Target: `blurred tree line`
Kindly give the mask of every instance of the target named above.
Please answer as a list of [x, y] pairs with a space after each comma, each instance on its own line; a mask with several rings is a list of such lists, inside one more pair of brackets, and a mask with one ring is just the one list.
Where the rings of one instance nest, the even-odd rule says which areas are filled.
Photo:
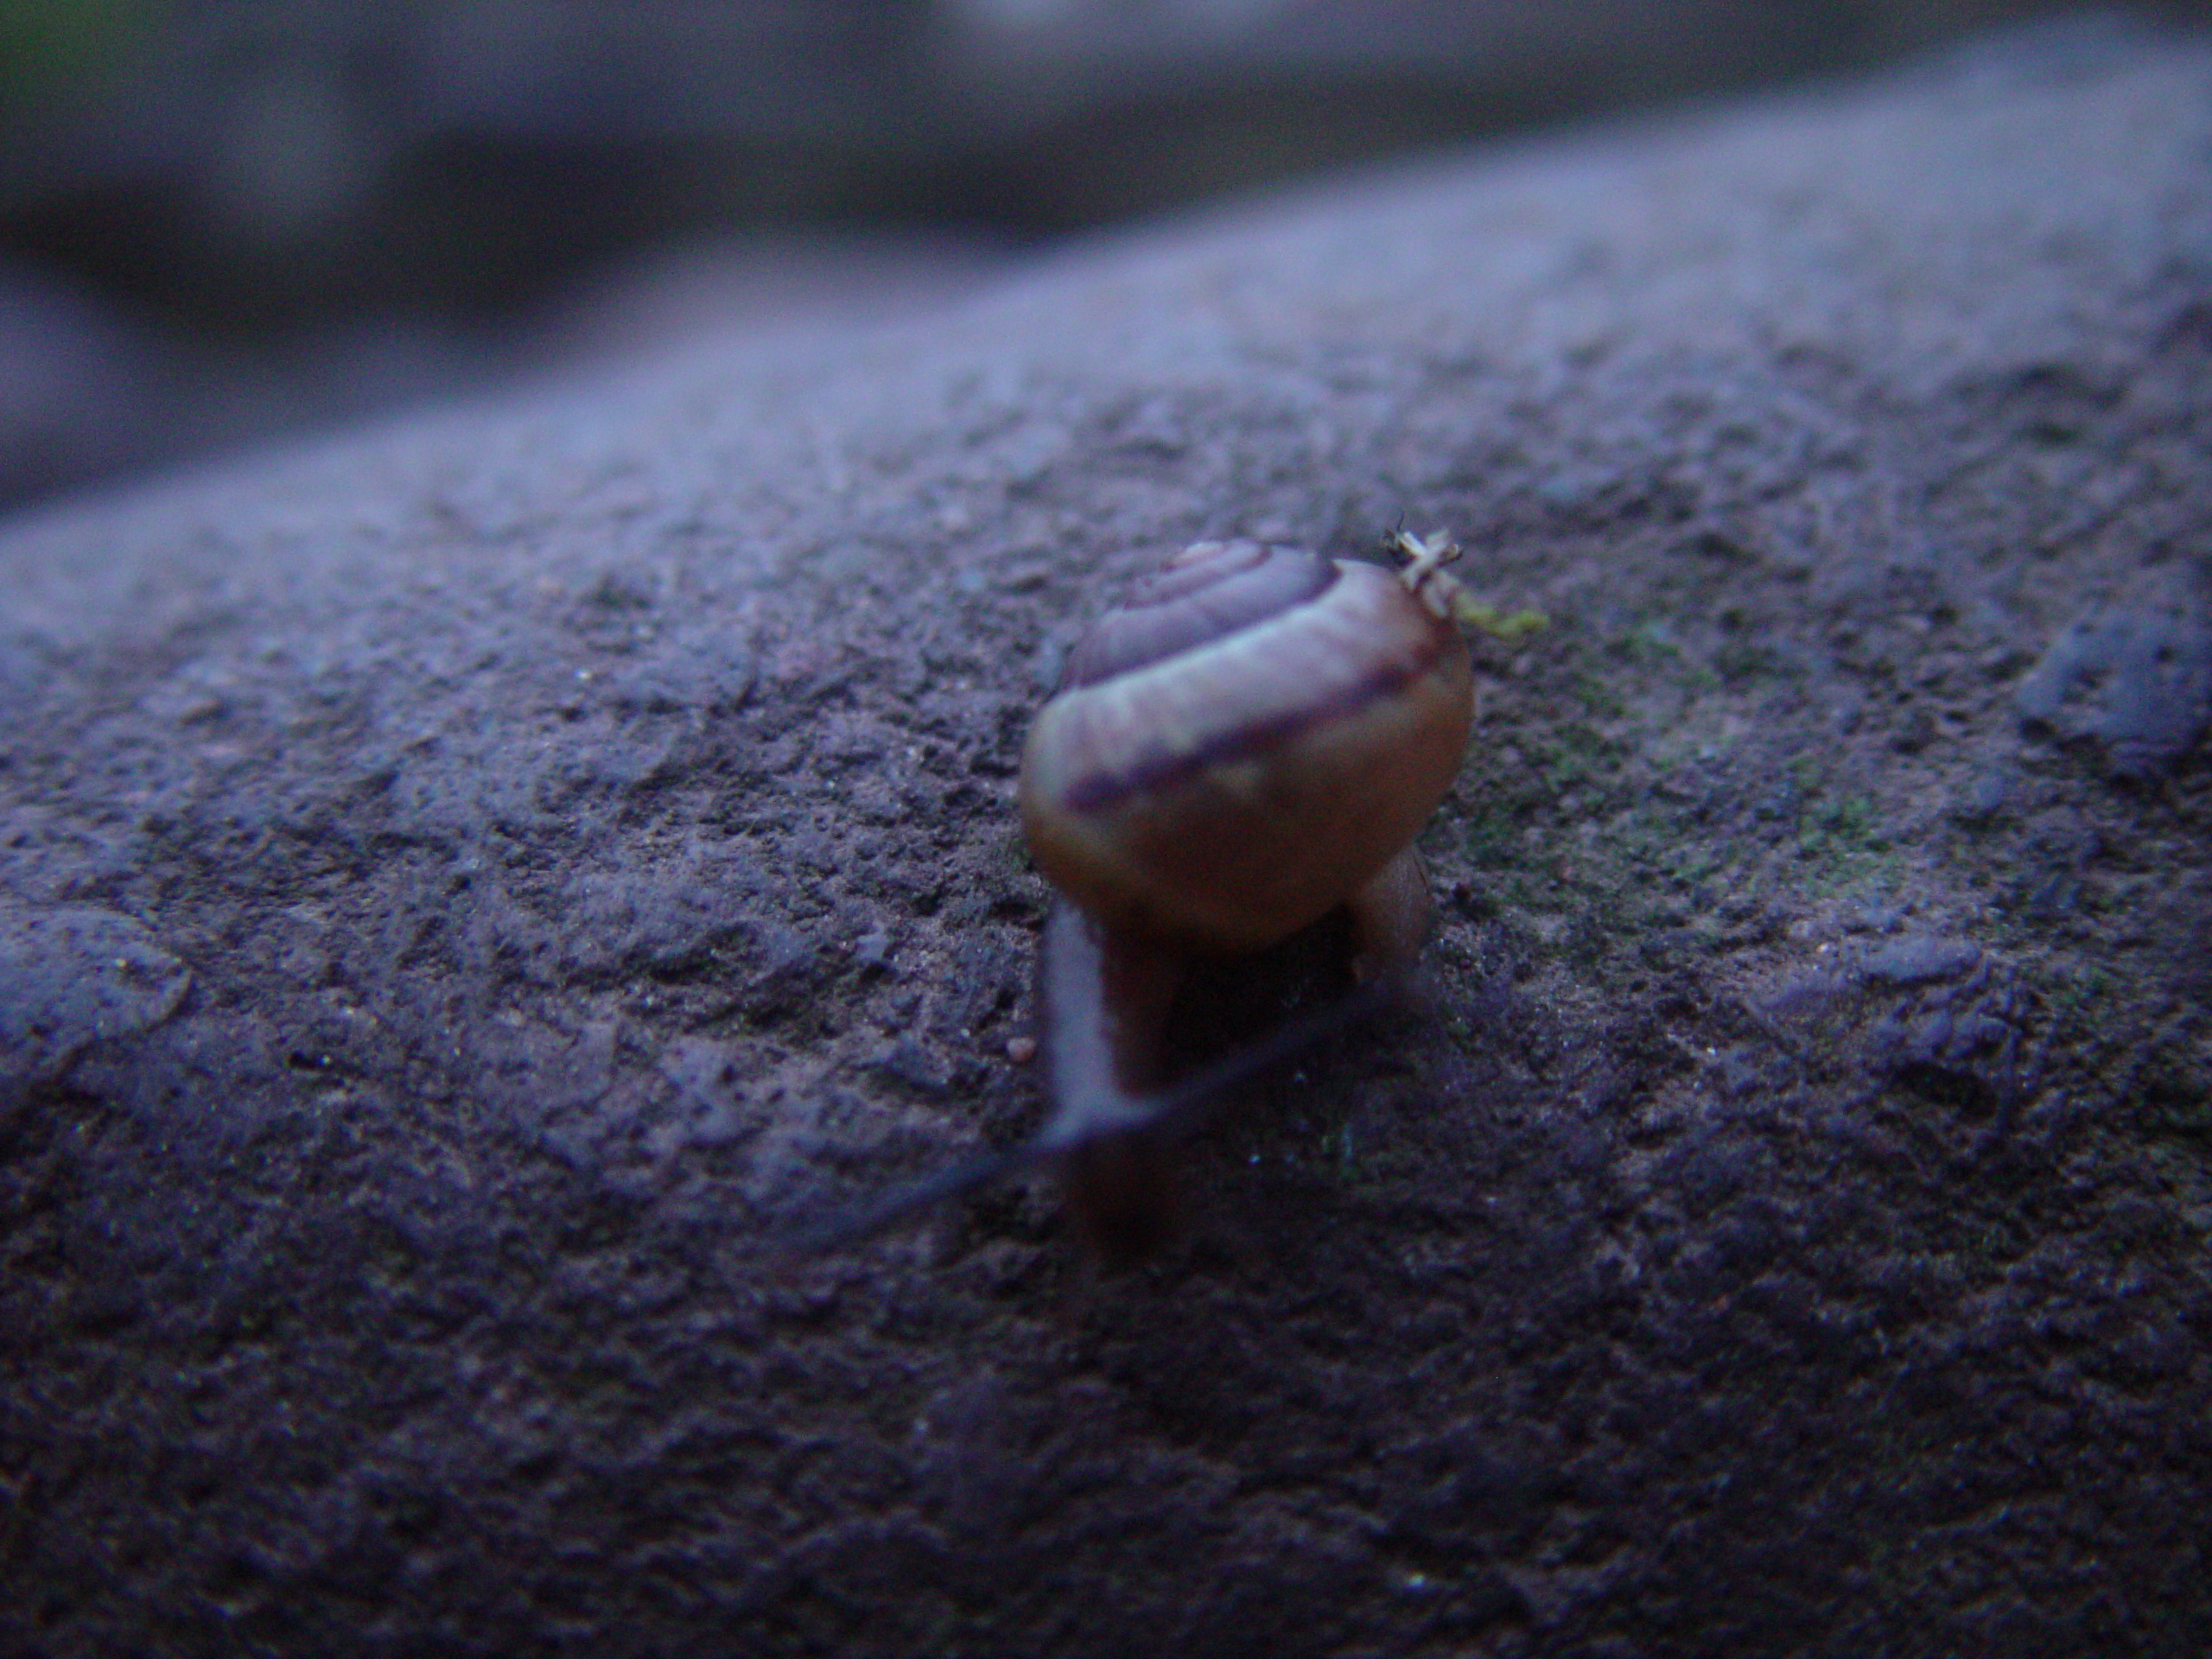
[[[769, 247], [785, 293], [819, 285], [788, 271], [790, 238], [836, 238], [849, 275], [891, 241], [980, 256], [1326, 167], [1497, 132], [1873, 64], [1996, 23], [2061, 10], [2049, 0], [0, 0], [0, 502], [142, 459], [477, 379], [513, 357], [512, 327], [656, 247]], [[2135, 7], [2152, 25], [2200, 16], [2199, 3]], [[524, 355], [558, 349], [540, 327]], [[885, 267], [910, 278], [928, 259]]]

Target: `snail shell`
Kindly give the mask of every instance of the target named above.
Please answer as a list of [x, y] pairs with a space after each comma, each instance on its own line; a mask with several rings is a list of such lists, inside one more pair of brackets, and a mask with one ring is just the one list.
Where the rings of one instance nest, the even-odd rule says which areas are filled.
[[1058, 694], [1033, 722], [1022, 760], [1020, 804], [1030, 848], [1046, 877], [1103, 925], [1182, 944], [1228, 951], [1255, 950], [1287, 937], [1343, 902], [1404, 849], [1449, 788], [1460, 764], [1474, 712], [1470, 657], [1456, 626], [1423, 604], [1400, 578], [1377, 566], [1242, 540], [1194, 543], [1076, 645]]

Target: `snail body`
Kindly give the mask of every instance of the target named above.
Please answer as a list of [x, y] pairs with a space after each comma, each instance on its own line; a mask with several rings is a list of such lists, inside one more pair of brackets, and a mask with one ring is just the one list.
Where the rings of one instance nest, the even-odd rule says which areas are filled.
[[[1025, 745], [1018, 794], [1035, 863], [1058, 892], [1039, 943], [1037, 1001], [1052, 1110], [1034, 1139], [1008, 1152], [983, 1154], [798, 1236], [793, 1245], [807, 1251], [848, 1241], [1046, 1159], [1063, 1166], [1071, 1211], [1101, 1255], [1123, 1260], [1147, 1254], [1172, 1230], [1173, 1181], [1167, 1142], [1191, 1116], [1232, 1083], [1301, 1049], [1379, 1005], [1427, 939], [1430, 898], [1411, 842], [1456, 777], [1474, 715], [1473, 681], [1461, 620], [1510, 638], [1544, 624], [1534, 612], [1504, 619], [1477, 604], [1440, 567], [1459, 551], [1444, 538], [1396, 535], [1390, 547], [1409, 561], [1400, 571], [1250, 541], [1204, 542], [1187, 548], [1076, 642], [1058, 692], [1039, 712]], [[1187, 969], [1198, 957], [1235, 957], [1266, 949], [1342, 906], [1351, 915], [1356, 990], [1167, 1084], [1160, 1077], [1166, 1024]]]
[[1474, 715], [1469, 652], [1433, 585], [1443, 545], [1408, 541], [1416, 562], [1403, 573], [1241, 540], [1194, 544], [1088, 632], [1071, 652], [1061, 690], [1039, 713], [1024, 749], [1020, 794], [1025, 827], [1036, 864], [1060, 893], [1039, 953], [1039, 1005], [1055, 1107], [1043, 1139], [1065, 1143], [1071, 1208], [1103, 1255], [1141, 1255], [1165, 1234], [1172, 1198], [1155, 1090], [1166, 1019], [1191, 955], [1257, 951], [1344, 906], [1352, 910], [1358, 974], [1370, 980], [1412, 958], [1426, 936], [1429, 898], [1411, 842], [1455, 778]]

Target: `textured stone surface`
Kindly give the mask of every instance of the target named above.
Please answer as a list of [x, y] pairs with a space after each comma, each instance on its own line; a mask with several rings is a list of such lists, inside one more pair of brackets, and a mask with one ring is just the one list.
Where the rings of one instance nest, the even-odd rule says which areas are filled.
[[153, 945], [144, 927], [130, 917], [86, 907], [58, 906], [41, 910], [0, 909], [0, 1090], [15, 1091], [58, 1077], [90, 1046], [155, 1026], [174, 1012], [189, 984], [189, 973], [178, 959]]
[[[2200, 43], [2090, 35], [2000, 44], [1884, 84], [1452, 160], [1086, 248], [922, 326], [745, 341], [518, 405], [460, 410], [15, 525], [0, 538], [0, 1001], [15, 1088], [0, 1114], [0, 1648], [14, 1652], [2201, 1653], [2212, 1639], [2203, 1520], [2212, 1452], [2212, 969], [2201, 648], [2212, 580], [2212, 60]], [[1034, 1122], [1035, 1080], [1012, 1063], [1041, 904], [1009, 810], [1020, 734], [1082, 616], [1166, 546], [1235, 531], [1357, 550], [1401, 518], [1459, 531], [1487, 596], [1548, 611], [1550, 631], [1484, 662], [1484, 711], [1465, 778], [1424, 841], [1444, 901], [1433, 1011], [1338, 1040], [1192, 1145], [1190, 1239], [1156, 1267], [1098, 1278], [1058, 1233], [1049, 1191], [1010, 1190], [840, 1258], [779, 1268], [772, 1233]], [[1309, 975], [1298, 961], [1227, 976], [1224, 1017], [1267, 1018]]]

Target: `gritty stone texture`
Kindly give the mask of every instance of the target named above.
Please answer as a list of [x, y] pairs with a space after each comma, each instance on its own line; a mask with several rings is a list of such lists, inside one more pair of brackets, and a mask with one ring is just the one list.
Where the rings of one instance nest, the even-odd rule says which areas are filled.
[[0, 1099], [14, 1104], [22, 1089], [56, 1079], [88, 1046], [157, 1025], [175, 1012], [189, 982], [189, 972], [177, 958], [156, 946], [143, 926], [132, 918], [82, 906], [55, 906], [36, 910], [0, 909]]
[[2212, 719], [2212, 631], [2198, 618], [2122, 613], [2075, 625], [2064, 631], [2019, 683], [2015, 701], [2024, 720], [2037, 728], [2094, 740], [2118, 775], [2139, 779], [2166, 772], [2194, 747]]
[[[2212, 1481], [2212, 879], [2202, 663], [2212, 576], [2212, 58], [2202, 42], [2093, 33], [2003, 41], [1885, 83], [1442, 161], [1071, 251], [926, 325], [736, 341], [522, 405], [456, 411], [16, 525], [0, 543], [1, 1015], [10, 1046], [0, 1154], [0, 1651], [38, 1653], [2177, 1654], [2212, 1647], [2205, 1501]], [[1010, 810], [1020, 734], [1082, 619], [1167, 548], [1235, 532], [1359, 551], [1398, 520], [1456, 530], [1485, 597], [1549, 613], [1545, 633], [1481, 652], [1484, 706], [1465, 776], [1423, 839], [1442, 904], [1430, 1007], [1337, 1039], [1191, 1143], [1189, 1237], [1154, 1266], [1101, 1276], [1058, 1230], [1049, 1189], [1014, 1188], [828, 1260], [779, 1262], [774, 1236], [1036, 1122], [1027, 963], [1044, 903]], [[1301, 950], [1221, 974], [1198, 1027], [1264, 1023], [1335, 969]]]

